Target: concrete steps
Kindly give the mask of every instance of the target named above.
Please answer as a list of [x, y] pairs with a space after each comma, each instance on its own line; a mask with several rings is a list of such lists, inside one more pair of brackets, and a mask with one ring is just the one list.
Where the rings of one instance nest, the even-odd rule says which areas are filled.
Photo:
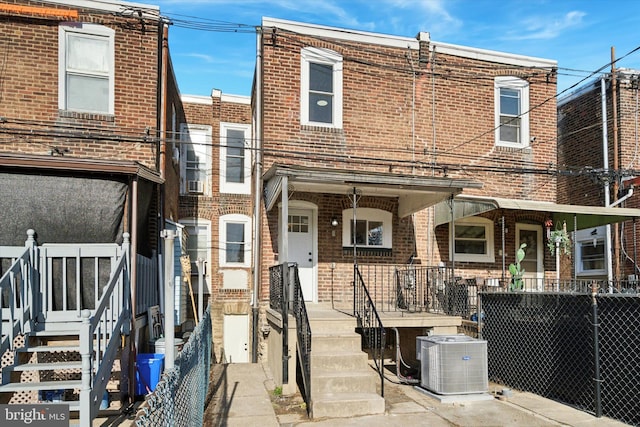
[[310, 315], [312, 335], [311, 368], [311, 411], [313, 418], [331, 417], [336, 418], [385, 413], [385, 400], [377, 393], [376, 387], [380, 380], [378, 376], [369, 366], [367, 354], [361, 350], [361, 336], [355, 332], [356, 320], [349, 316], [323, 312], [315, 316]]

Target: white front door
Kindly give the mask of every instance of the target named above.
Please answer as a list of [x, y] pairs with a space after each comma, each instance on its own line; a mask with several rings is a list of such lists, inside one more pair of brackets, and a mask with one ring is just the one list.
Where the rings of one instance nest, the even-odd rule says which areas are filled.
[[543, 285], [544, 273], [543, 264], [544, 256], [542, 238], [542, 227], [539, 225], [532, 224], [516, 223], [516, 229], [517, 249], [522, 243], [526, 243], [525, 253], [525, 257], [520, 266], [525, 270], [524, 276], [527, 290], [543, 290]]
[[288, 227], [289, 245], [288, 243], [289, 261], [298, 263], [298, 272], [302, 290], [305, 301], [317, 301], [315, 278], [315, 264], [316, 256], [314, 252], [314, 211], [306, 209], [289, 209]]
[[248, 353], [249, 331], [249, 315], [224, 315], [223, 322], [223, 337], [224, 357], [228, 363], [249, 363]]

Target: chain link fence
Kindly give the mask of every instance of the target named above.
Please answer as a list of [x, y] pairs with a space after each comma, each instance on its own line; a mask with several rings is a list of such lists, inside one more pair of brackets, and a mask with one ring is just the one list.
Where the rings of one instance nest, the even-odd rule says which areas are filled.
[[640, 426], [640, 361], [638, 353], [640, 346], [640, 296], [631, 294], [585, 293], [481, 292], [479, 297], [485, 320], [479, 324], [481, 338], [487, 340], [489, 380], [516, 389], [530, 392], [562, 402], [597, 416], [607, 416], [635, 426]]
[[211, 358], [212, 328], [209, 306], [203, 317], [176, 358], [174, 368], [164, 373], [154, 392], [147, 396], [145, 401], [136, 414], [135, 426], [143, 426], [156, 427], [160, 426], [185, 427], [203, 426], [205, 402], [208, 387]]

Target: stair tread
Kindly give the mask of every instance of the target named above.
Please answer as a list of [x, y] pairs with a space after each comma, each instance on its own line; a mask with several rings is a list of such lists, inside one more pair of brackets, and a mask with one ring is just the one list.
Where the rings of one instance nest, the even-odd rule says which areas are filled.
[[57, 352], [55, 351], [62, 352], [73, 352], [71, 351], [79, 352], [79, 346], [69, 345], [44, 345], [42, 346], [37, 346], [25, 347], [17, 349], [18, 352]]
[[0, 392], [30, 391], [41, 390], [48, 390], [69, 389], [80, 388], [82, 384], [82, 380], [65, 380], [61, 381], [34, 382], [12, 383], [0, 385]]
[[367, 400], [374, 399], [372, 400], [384, 399], [378, 393], [372, 392], [331, 392], [329, 393], [317, 393], [314, 397], [314, 402], [323, 401], [334, 401], [357, 400]]
[[352, 369], [344, 371], [338, 371], [332, 368], [315, 368], [311, 378], [323, 378], [354, 377], [366, 377], [376, 375], [376, 373], [370, 369], [364, 367], [361, 369]]
[[44, 370], [63, 369], [81, 369], [82, 365], [82, 361], [69, 361], [65, 362], [58, 362], [36, 363], [28, 363], [12, 366], [8, 366], [2, 369], [6, 369], [16, 371]]
[[38, 330], [27, 333], [31, 336], [47, 337], [64, 336], [62, 337], [75, 336], [79, 336], [79, 329], [73, 330]]

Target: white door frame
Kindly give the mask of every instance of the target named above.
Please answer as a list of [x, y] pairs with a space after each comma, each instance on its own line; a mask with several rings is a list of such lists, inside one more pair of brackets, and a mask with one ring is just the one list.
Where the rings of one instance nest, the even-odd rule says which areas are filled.
[[[225, 357], [229, 363], [249, 363], [249, 315], [245, 314], [223, 314], [223, 346], [225, 353]], [[235, 330], [231, 331], [228, 327], [233, 326], [237, 326], [240, 324], [236, 322], [232, 325], [228, 325], [227, 320], [234, 317], [234, 320], [240, 320], [242, 317], [242, 325], [239, 325], [245, 330], [241, 331]], [[239, 349], [240, 359], [239, 361], [237, 356], [234, 358], [234, 352]], [[240, 348], [244, 346], [244, 349]]]
[[[288, 210], [294, 209], [295, 210], [311, 210], [311, 221], [310, 225], [312, 232], [312, 297], [308, 299], [310, 302], [317, 303], [318, 299], [318, 277], [317, 273], [318, 257], [318, 206], [315, 204], [310, 202], [294, 200], [289, 200], [288, 205]], [[283, 221], [289, 220], [282, 217], [282, 204], [279, 202], [278, 230], [283, 230]], [[280, 251], [283, 246], [283, 238], [282, 233], [278, 233], [279, 263], [283, 261], [280, 257]]]
[[524, 277], [538, 279], [536, 288], [540, 288], [537, 290], [542, 290], [544, 275], [544, 255], [543, 232], [542, 226], [537, 224], [522, 223], [516, 222], [516, 238], [515, 240], [516, 246], [515, 250], [517, 251], [520, 245], [520, 231], [523, 230], [537, 231], [537, 255], [536, 253], [537, 265], [536, 272], [525, 271]]

